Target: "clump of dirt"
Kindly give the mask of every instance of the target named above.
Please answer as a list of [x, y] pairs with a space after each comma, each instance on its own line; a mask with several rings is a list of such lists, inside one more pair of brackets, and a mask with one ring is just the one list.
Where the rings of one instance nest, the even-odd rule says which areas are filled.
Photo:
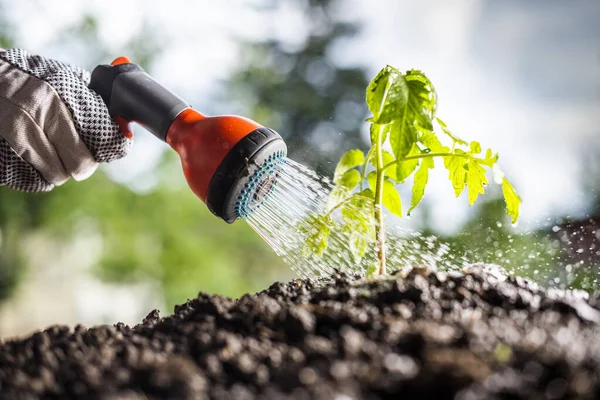
[[0, 398], [34, 398], [193, 399], [197, 398], [266, 399], [316, 399], [442, 398], [477, 399], [514, 398], [600, 398], [600, 293], [590, 296], [580, 293], [543, 289], [523, 279], [510, 277], [497, 268], [474, 266], [460, 273], [441, 273], [418, 267], [387, 279], [364, 281], [341, 273], [317, 283], [296, 280], [287, 284], [277, 283], [265, 291], [236, 300], [202, 293], [195, 299], [175, 307], [174, 314], [162, 319], [154, 310], [135, 328], [121, 324], [91, 328], [55, 326], [24, 339], [0, 343]]

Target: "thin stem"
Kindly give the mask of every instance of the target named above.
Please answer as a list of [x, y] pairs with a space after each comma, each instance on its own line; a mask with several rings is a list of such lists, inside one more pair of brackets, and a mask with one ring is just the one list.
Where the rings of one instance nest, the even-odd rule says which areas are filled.
[[368, 197], [356, 194], [351, 196], [350, 196], [345, 199], [336, 205], [324, 215], [327, 217], [331, 216], [331, 215], [334, 211], [350, 201], [354, 198], [361, 198], [368, 201], [372, 201], [372, 199]]
[[400, 163], [411, 160], [438, 157], [445, 157], [454, 156], [466, 158], [479, 161], [481, 162], [485, 162], [485, 160], [477, 157], [474, 157], [468, 154], [445, 152], [447, 153], [431, 153], [409, 156], [405, 157], [399, 160], [395, 160], [383, 166], [383, 171], [384, 171], [393, 166]]
[[361, 177], [360, 184], [360, 190], [362, 191], [364, 187], [364, 183], [366, 176], [366, 170], [370, 159], [374, 150], [374, 147], [371, 147], [366, 157], [362, 167]]
[[374, 215], [376, 222], [375, 228], [376, 238], [376, 244], [378, 253], [379, 267], [378, 275], [384, 275], [386, 272], [385, 237], [385, 229], [382, 210], [383, 204], [384, 171], [381, 137], [384, 129], [382, 125], [377, 132], [376, 143], [376, 168], [377, 174], [375, 198], [374, 211]]

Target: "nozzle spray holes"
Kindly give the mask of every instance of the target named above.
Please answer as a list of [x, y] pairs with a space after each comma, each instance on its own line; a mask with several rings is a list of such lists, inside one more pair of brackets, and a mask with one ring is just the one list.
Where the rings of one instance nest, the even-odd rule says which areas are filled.
[[276, 184], [278, 176], [284, 162], [285, 153], [278, 152], [269, 156], [254, 172], [249, 178], [237, 199], [235, 206], [235, 210], [240, 218], [244, 218], [251, 214], [254, 210], [258, 209], [267, 198], [274, 188]]

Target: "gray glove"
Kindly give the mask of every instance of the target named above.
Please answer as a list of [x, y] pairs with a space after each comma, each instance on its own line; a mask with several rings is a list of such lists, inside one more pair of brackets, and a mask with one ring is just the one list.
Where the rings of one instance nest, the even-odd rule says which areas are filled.
[[108, 162], [124, 157], [132, 147], [132, 139], [126, 137], [120, 132], [118, 124], [110, 117], [109, 112], [101, 97], [88, 88], [90, 73], [82, 69], [30, 54], [23, 50], [13, 49], [3, 52], [0, 48], [0, 186], [5, 185], [13, 189], [30, 192], [47, 191], [71, 178], [81, 180], [90, 176], [101, 162]]

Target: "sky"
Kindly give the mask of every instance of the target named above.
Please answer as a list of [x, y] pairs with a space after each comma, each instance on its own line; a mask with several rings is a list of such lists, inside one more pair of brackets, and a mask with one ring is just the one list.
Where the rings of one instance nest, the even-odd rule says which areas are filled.
[[[501, 166], [524, 199], [519, 229], [532, 229], [546, 224], [557, 216], [583, 217], [594, 196], [585, 186], [588, 182], [583, 157], [600, 139], [600, 2], [596, 0], [434, 0], [414, 1], [380, 0], [376, 2], [365, 0], [342, 1], [335, 14], [340, 18], [364, 23], [364, 29], [358, 37], [338, 44], [329, 56], [338, 65], [363, 65], [373, 76], [386, 63], [401, 69], [423, 69], [435, 85], [440, 98], [439, 115], [458, 136], [481, 143], [499, 152]], [[307, 18], [298, 2], [289, 1], [272, 13], [256, 7], [266, 1], [172, 1], [106, 0], [45, 2], [40, 0], [22, 0], [10, 3], [9, 19], [18, 30], [19, 46], [34, 52], [92, 68], [85, 63], [94, 56], [75, 39], [55, 34], [80, 22], [82, 14], [91, 13], [98, 16], [101, 40], [116, 52], [141, 26], [146, 19], [160, 32], [162, 51], [151, 71], [156, 79], [200, 109], [215, 113], [230, 112], [210, 100], [223, 94], [221, 82], [238, 66], [236, 38], [255, 40], [267, 37], [279, 37], [291, 48], [303, 45]], [[166, 147], [138, 129], [135, 147], [130, 156], [108, 167], [115, 179], [131, 183], [137, 190], [149, 190], [153, 183], [152, 175], [146, 174]], [[465, 198], [455, 199], [444, 172], [434, 174], [426, 199], [438, 230], [447, 233], [457, 229], [469, 214]]]

